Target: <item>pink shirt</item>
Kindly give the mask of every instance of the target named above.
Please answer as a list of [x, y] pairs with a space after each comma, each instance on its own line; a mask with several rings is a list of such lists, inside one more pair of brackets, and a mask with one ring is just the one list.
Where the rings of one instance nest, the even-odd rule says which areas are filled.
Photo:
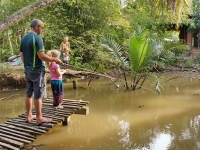
[[62, 80], [62, 74], [61, 76], [57, 74], [56, 69], [59, 68], [59, 65], [54, 62], [52, 62], [50, 66], [50, 68], [51, 80]]

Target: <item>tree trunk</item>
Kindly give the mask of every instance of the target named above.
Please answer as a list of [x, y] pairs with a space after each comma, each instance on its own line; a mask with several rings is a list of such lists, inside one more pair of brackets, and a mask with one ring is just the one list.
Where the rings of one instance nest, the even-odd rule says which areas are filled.
[[37, 10], [41, 9], [50, 5], [55, 2], [57, 2], [57, 0], [42, 0], [44, 1], [39, 1], [31, 4], [15, 12], [10, 16], [6, 19], [0, 22], [0, 32], [4, 31], [5, 30], [10, 26], [17, 22], [21, 19]]
[[13, 56], [13, 49], [12, 44], [9, 33], [7, 33], [7, 37], [9, 45], [10, 50], [11, 50]]

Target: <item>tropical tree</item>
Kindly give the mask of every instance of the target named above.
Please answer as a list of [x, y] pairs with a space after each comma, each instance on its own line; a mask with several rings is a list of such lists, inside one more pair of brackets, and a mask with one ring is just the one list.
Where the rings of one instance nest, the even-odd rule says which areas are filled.
[[171, 14], [171, 18], [173, 18], [171, 23], [176, 23], [177, 28], [179, 27], [180, 23], [181, 23], [186, 19], [187, 19], [188, 16], [191, 11], [192, 1], [190, 0], [152, 0], [155, 2], [153, 2], [155, 7], [153, 8], [158, 8], [158, 12], [162, 12], [162, 14], [164, 13], [163, 10], [168, 10], [166, 11], [170, 10]]
[[130, 38], [130, 44], [129, 49], [130, 55], [131, 73], [133, 79], [132, 84], [132, 89], [135, 90], [138, 83], [142, 80], [141, 86], [143, 84], [147, 76], [147, 74], [149, 70], [150, 65], [149, 63], [150, 55], [152, 51], [152, 45], [151, 40], [147, 38], [147, 30], [138, 30], [135, 34], [135, 35]]
[[[19, 13], [19, 17], [15, 15], [16, 13], [12, 15], [17, 23], [12, 26], [8, 28], [1, 28], [5, 31], [4, 35], [6, 35], [7, 31], [9, 30], [13, 33], [9, 36], [12, 36], [11, 41], [13, 45], [13, 49], [18, 51], [19, 47], [19, 43], [21, 36], [28, 32], [30, 28], [30, 21], [34, 18], [40, 18], [44, 21], [45, 25], [45, 29], [41, 36], [43, 37], [46, 50], [47, 49], [60, 49], [60, 44], [65, 36], [69, 36], [69, 38], [73, 52], [71, 56], [71, 62], [75, 65], [81, 65], [88, 66], [88, 64], [98, 64], [98, 52], [99, 54], [98, 40], [105, 32], [109, 32], [109, 25], [115, 23], [121, 17], [119, 13], [120, 7], [119, 1], [107, 0], [98, 0], [94, 1], [88, 0], [71, 0], [67, 1], [65, 0], [61, 0], [57, 2], [54, 0], [55, 3], [50, 6], [43, 9], [39, 9], [38, 3], [46, 5], [45, 1], [40, 1], [30, 4], [19, 11], [24, 13]], [[1, 45], [2, 49], [10, 49], [6, 38], [4, 38], [5, 36], [1, 36], [0, 40], [4, 41], [5, 45]], [[12, 18], [11, 21], [3, 20], [4, 26], [12, 24], [5, 24], [12, 22]], [[28, 8], [32, 8], [32, 6], [36, 7], [40, 11], [36, 11], [32, 9], [26, 9]], [[27, 10], [30, 14], [25, 17], [24, 15], [27, 13]], [[20, 0], [19, 3], [23, 4], [22, 6], [26, 5]], [[21, 8], [19, 5], [17, 8]], [[26, 11], [21, 11], [25, 9]], [[20, 18], [20, 20], [16, 20]]]
[[[158, 72], [159, 71], [158, 67], [164, 67], [164, 65], [166, 65], [168, 61], [171, 61], [169, 56], [174, 55], [173, 51], [177, 48], [183, 49], [187, 45], [183, 45], [181, 42], [175, 41], [166, 41], [157, 36], [157, 34], [150, 31], [144, 28], [138, 27], [134, 34], [130, 36], [128, 40], [128, 44], [124, 49], [118, 44], [111, 39], [113, 38], [104, 38], [102, 41], [101, 45], [110, 55], [115, 61], [116, 65], [116, 67], [120, 68], [124, 73], [123, 75], [125, 83], [127, 89], [129, 89], [128, 84], [129, 83], [131, 83], [132, 89], [133, 91], [137, 88], [142, 88], [142, 86], [146, 79], [149, 78], [147, 79], [153, 78], [155, 82], [155, 87], [156, 91], [160, 93], [160, 87], [161, 87], [160, 83], [159, 78], [156, 74], [152, 72], [153, 70]], [[125, 72], [128, 72], [131, 71], [131, 82], [128, 82], [127, 79]], [[162, 63], [165, 62], [165, 64]], [[123, 50], [126, 49], [125, 51]]]
[[159, 30], [161, 34], [162, 35], [165, 30], [170, 29], [178, 29], [179, 25], [182, 23], [188, 22], [188, 14], [190, 13], [191, 9], [191, 0], [145, 0], [141, 1], [137, 0], [128, 0], [127, 6], [123, 8], [123, 12], [126, 17], [129, 18], [132, 27], [135, 27], [139, 25], [158, 33]]
[[[111, 56], [114, 61], [111, 63], [115, 64], [115, 68], [118, 68], [123, 71], [123, 75], [125, 82], [125, 86], [128, 90], [129, 86], [128, 88], [128, 82], [126, 76], [126, 71], [129, 71], [130, 69], [130, 65], [128, 60], [129, 58], [129, 54], [128, 56], [127, 51], [123, 51], [121, 46], [117, 43], [116, 43], [114, 39], [107, 35], [103, 37], [101, 42], [100, 43], [100, 44], [109, 55], [110, 56]], [[105, 57], [104, 60], [106, 60]]]
[[[127, 78], [125, 72], [131, 70], [131, 77], [132, 83], [131, 81], [132, 90], [135, 90], [137, 86], [141, 87], [145, 80], [146, 79], [150, 64], [149, 65], [150, 56], [152, 49], [151, 40], [147, 38], [147, 32], [149, 31], [140, 28], [139, 27], [137, 31], [129, 40], [129, 45], [127, 45], [126, 50], [127, 51], [122, 51], [122, 50], [121, 46], [113, 41], [112, 38], [105, 38], [103, 39], [101, 44], [104, 48], [116, 62], [116, 63], [120, 69], [122, 69], [126, 87], [128, 90], [128, 83]], [[140, 81], [142, 81], [140, 85], [139, 84]]]
[[191, 16], [191, 23], [190, 21], [188, 31], [192, 33], [194, 33], [196, 31], [199, 33], [197, 34], [198, 40], [198, 47], [200, 50], [200, 8], [199, 10], [200, 6], [200, 1], [194, 0], [193, 1], [193, 7], [192, 11], [193, 10], [190, 16]]

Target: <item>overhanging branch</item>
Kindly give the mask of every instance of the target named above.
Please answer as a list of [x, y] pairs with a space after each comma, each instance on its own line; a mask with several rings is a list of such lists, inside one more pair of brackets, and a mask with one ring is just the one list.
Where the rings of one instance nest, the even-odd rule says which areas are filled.
[[21, 19], [28, 15], [29, 15], [35, 11], [41, 9], [50, 5], [55, 2], [57, 2], [57, 0], [41, 0], [43, 1], [39, 1], [31, 4], [15, 12], [10, 16], [4, 20], [0, 22], [0, 32], [2, 32], [8, 28], [10, 26], [14, 24], [20, 20]]

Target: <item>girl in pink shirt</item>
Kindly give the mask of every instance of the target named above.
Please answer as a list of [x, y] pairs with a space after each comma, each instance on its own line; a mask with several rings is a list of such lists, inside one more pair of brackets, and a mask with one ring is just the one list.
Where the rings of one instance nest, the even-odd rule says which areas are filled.
[[[64, 69], [60, 69], [60, 66], [55, 62], [47, 62], [47, 65], [49, 69], [51, 77], [51, 87], [53, 95], [53, 105], [56, 109], [58, 108], [62, 109], [64, 107], [62, 106], [61, 105], [61, 104], [64, 98], [64, 90], [62, 80], [62, 75], [68, 70]], [[56, 50], [49, 50], [47, 53], [48, 56], [58, 58], [60, 57], [60, 51]]]

